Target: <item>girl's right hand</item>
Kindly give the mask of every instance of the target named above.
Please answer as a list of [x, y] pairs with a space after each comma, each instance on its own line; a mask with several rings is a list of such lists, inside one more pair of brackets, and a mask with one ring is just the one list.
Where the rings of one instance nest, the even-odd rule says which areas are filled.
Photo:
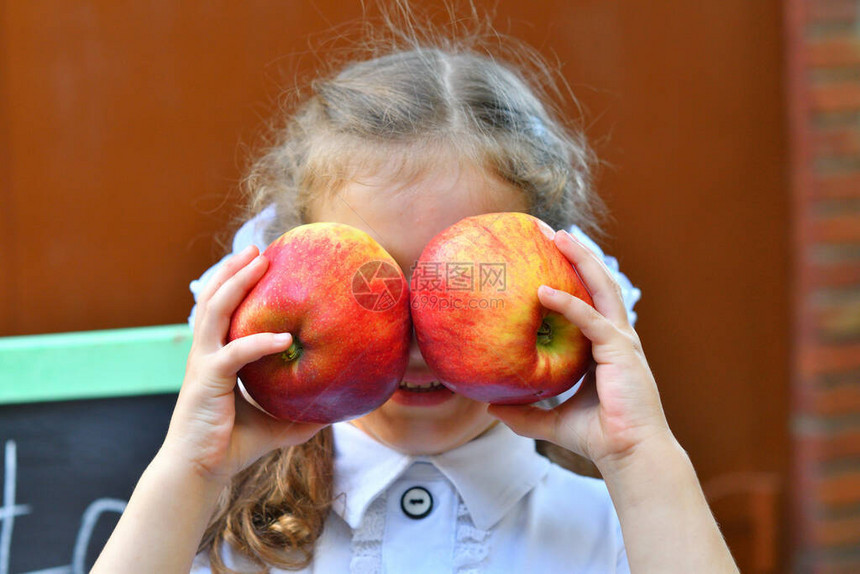
[[247, 294], [264, 274], [269, 261], [252, 246], [226, 260], [199, 295], [194, 326], [194, 335], [183, 382], [162, 451], [176, 460], [188, 463], [205, 478], [224, 482], [271, 450], [304, 443], [326, 425], [277, 420], [257, 409], [242, 397], [237, 386], [237, 372], [245, 365], [267, 355], [285, 351], [293, 343], [290, 334], [259, 333], [226, 342], [232, 314]]

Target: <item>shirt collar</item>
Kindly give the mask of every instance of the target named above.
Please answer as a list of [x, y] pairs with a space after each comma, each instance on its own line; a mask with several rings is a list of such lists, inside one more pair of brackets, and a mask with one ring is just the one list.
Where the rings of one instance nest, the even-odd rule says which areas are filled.
[[453, 483], [478, 528], [489, 529], [497, 522], [547, 474], [550, 462], [536, 452], [533, 440], [518, 436], [503, 424], [499, 424], [479, 437], [453, 450], [435, 456], [414, 456], [402, 454], [376, 441], [350, 423], [338, 423], [333, 426], [335, 441], [335, 469], [333, 510], [353, 528], [357, 528], [370, 504], [411, 465], [418, 461], [430, 462]]

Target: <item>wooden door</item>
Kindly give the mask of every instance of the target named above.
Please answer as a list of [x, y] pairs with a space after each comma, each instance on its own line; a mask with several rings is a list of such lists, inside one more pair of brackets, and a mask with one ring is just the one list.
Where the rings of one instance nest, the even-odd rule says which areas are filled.
[[[744, 572], [777, 572], [786, 565], [784, 502], [788, 484], [789, 214], [782, 76], [781, 3], [774, 0], [702, 2], [523, 0], [498, 5], [497, 27], [527, 41], [562, 64], [563, 75], [586, 110], [583, 121], [604, 164], [597, 184], [614, 215], [605, 245], [644, 293], [638, 328], [657, 377], [671, 426], [693, 459]], [[184, 321], [192, 301], [186, 285], [224, 252], [212, 238], [230, 227], [246, 152], [277, 105], [279, 90], [329, 57], [328, 32], [361, 16], [360, 4], [328, 0], [218, 2], [6, 1], [0, 4], [0, 334], [7, 335], [177, 323]]]

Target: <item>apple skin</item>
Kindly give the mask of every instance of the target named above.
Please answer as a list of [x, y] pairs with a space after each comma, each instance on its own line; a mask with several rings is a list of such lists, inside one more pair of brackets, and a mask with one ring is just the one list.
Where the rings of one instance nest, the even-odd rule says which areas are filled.
[[[465, 218], [437, 235], [427, 244], [414, 268], [411, 281], [411, 307], [418, 345], [425, 360], [443, 384], [455, 392], [478, 401], [501, 404], [526, 404], [561, 394], [580, 380], [592, 363], [591, 344], [578, 328], [561, 315], [542, 306], [536, 293], [541, 283], [566, 292], [594, 305], [591, 297], [571, 263], [542, 231], [538, 218], [522, 213], [492, 213]], [[492, 270], [504, 272], [504, 282], [490, 283]], [[471, 268], [472, 282], [457, 276], [457, 271], [468, 273]]]
[[300, 422], [333, 423], [366, 414], [384, 403], [395, 391], [406, 369], [412, 329], [406, 280], [394, 259], [368, 233], [344, 224], [326, 222], [303, 225], [286, 232], [264, 251], [270, 265], [264, 275], [233, 313], [229, 333], [229, 340], [261, 332], [290, 332], [294, 342], [286, 352], [266, 356], [241, 368], [239, 377], [248, 394], [267, 412], [276, 418]]

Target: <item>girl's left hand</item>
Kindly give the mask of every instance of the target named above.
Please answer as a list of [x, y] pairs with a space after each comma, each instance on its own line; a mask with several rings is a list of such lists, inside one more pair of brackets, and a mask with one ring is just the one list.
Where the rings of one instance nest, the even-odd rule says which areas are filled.
[[673, 440], [662, 409], [656, 384], [643, 352], [639, 338], [629, 321], [619, 287], [604, 264], [597, 255], [565, 231], [558, 231], [553, 240], [558, 248], [576, 268], [593, 298], [594, 307], [568, 293], [541, 287], [538, 291], [539, 300], [546, 308], [560, 313], [579, 328], [592, 343], [592, 353], [596, 366], [590, 371], [578, 392], [564, 403], [550, 410], [529, 405], [517, 406], [490, 405], [488, 412], [502, 421], [518, 434], [549, 441], [592, 460], [599, 468], [605, 463], [620, 462], [648, 441], [668, 439]]

